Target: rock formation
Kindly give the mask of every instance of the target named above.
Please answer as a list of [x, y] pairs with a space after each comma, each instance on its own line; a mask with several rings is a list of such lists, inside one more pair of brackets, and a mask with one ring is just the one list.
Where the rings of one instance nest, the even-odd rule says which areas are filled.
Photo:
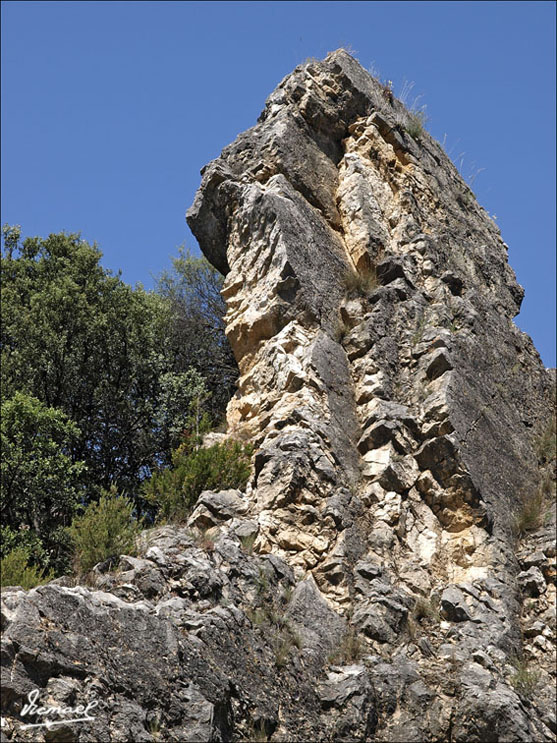
[[[64, 578], [28, 592], [13, 588], [3, 593], [5, 740], [132, 741], [549, 741], [554, 739], [555, 511], [547, 508], [552, 465], [545, 446], [553, 417], [554, 376], [544, 368], [531, 340], [512, 323], [524, 294], [507, 262], [507, 245], [440, 146], [392, 94], [343, 50], [295, 69], [270, 96], [256, 126], [240, 136], [202, 171], [203, 180], [187, 219], [206, 256], [225, 276], [227, 334], [241, 371], [237, 393], [228, 406], [228, 436], [255, 444], [253, 474], [246, 492], [203, 493], [186, 527], [161, 527], [143, 535], [139, 558], [121, 556], [117, 571], [98, 565], [81, 587]], [[34, 687], [53, 705], [99, 701], [94, 722], [56, 727], [58, 738], [43, 729], [22, 730], [21, 705]], [[514, 527], [526, 508], [539, 508], [538, 527], [521, 536]]]

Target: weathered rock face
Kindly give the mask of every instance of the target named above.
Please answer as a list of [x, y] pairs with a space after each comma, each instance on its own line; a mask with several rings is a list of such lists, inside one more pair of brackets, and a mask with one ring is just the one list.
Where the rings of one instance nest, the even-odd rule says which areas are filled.
[[117, 574], [94, 570], [88, 588], [57, 585], [6, 594], [5, 658], [9, 733], [14, 740], [43, 740], [39, 731], [20, 731], [18, 700], [36, 686], [50, 699], [84, 699], [95, 690], [103, 701], [97, 722], [68, 728], [64, 740], [176, 740], [541, 741], [554, 739], [555, 549], [551, 537], [556, 517], [541, 498], [540, 527], [519, 543], [512, 521], [532, 500], [550, 464], [539, 448], [551, 419], [554, 378], [545, 370], [529, 338], [512, 324], [522, 298], [497, 227], [475, 200], [438, 143], [418, 128], [402, 105], [341, 50], [321, 62], [299, 66], [270, 97], [256, 127], [243, 134], [203, 171], [203, 182], [187, 218], [206, 256], [226, 275], [227, 333], [241, 371], [238, 392], [228, 409], [229, 435], [255, 443], [253, 476], [246, 492], [204, 493], [189, 521], [190, 532], [166, 528], [153, 532], [137, 558], [121, 557]]

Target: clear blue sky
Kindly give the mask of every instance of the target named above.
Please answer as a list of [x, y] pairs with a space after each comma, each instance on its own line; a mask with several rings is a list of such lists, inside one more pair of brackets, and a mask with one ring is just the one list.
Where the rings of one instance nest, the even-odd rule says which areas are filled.
[[555, 366], [555, 4], [551, 2], [6, 2], [2, 3], [2, 222], [22, 224], [24, 235], [44, 235], [61, 230], [80, 231], [85, 239], [98, 242], [104, 253], [104, 266], [122, 271], [125, 281], [153, 286], [151, 277], [170, 265], [170, 257], [181, 243], [198, 250], [183, 217], [200, 182], [199, 169], [257, 119], [266, 98], [280, 80], [307, 57], [324, 57], [329, 50], [350, 45], [365, 68], [373, 63], [398, 91], [404, 79], [415, 82], [415, 91], [427, 105], [430, 132], [460, 161], [465, 176], [484, 168], [472, 186], [481, 204], [498, 219], [514, 270], [527, 292], [518, 324], [531, 335], [547, 366]]

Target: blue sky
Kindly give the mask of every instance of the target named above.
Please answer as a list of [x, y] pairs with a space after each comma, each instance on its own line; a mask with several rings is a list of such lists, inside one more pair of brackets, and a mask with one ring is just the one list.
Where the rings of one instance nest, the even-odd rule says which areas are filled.
[[2, 222], [20, 223], [26, 236], [61, 231], [80, 231], [85, 238], [100, 244], [105, 267], [122, 270], [125, 281], [152, 286], [152, 276], [168, 266], [180, 243], [198, 250], [183, 217], [200, 182], [199, 170], [242, 131], [255, 124], [267, 96], [284, 76], [308, 57], [321, 58], [337, 47], [350, 45], [365, 68], [373, 63], [384, 78], [392, 79], [396, 93], [404, 81], [415, 81], [414, 91], [427, 106], [430, 133], [441, 141], [468, 178], [477, 173], [473, 188], [481, 204], [495, 217], [510, 248], [509, 259], [527, 293], [517, 324], [532, 336], [546, 365], [555, 366], [555, 4], [551, 2], [2, 2]]

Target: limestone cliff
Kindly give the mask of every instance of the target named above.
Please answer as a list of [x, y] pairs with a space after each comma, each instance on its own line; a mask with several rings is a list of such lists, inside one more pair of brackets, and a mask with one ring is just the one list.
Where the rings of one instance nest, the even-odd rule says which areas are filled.
[[[21, 731], [18, 702], [34, 686], [61, 701], [98, 694], [98, 720], [65, 729], [66, 740], [305, 741], [550, 741], [554, 736], [555, 547], [551, 537], [556, 515], [547, 504], [549, 456], [541, 448], [552, 419], [554, 379], [544, 368], [531, 340], [512, 323], [523, 299], [497, 227], [481, 207], [444, 152], [397, 99], [343, 50], [299, 67], [271, 94], [256, 126], [239, 137], [207, 166], [188, 221], [207, 258], [226, 275], [227, 334], [241, 370], [238, 391], [228, 408], [228, 436], [253, 442], [256, 450], [247, 492], [203, 493], [186, 528], [165, 527], [144, 535], [140, 558], [122, 557], [116, 574], [98, 565], [85, 588], [60, 582], [28, 592], [9, 590], [4, 597], [7, 736], [14, 740], [42, 740], [43, 731]], [[521, 540], [512, 526], [541, 491], [539, 528]]]

